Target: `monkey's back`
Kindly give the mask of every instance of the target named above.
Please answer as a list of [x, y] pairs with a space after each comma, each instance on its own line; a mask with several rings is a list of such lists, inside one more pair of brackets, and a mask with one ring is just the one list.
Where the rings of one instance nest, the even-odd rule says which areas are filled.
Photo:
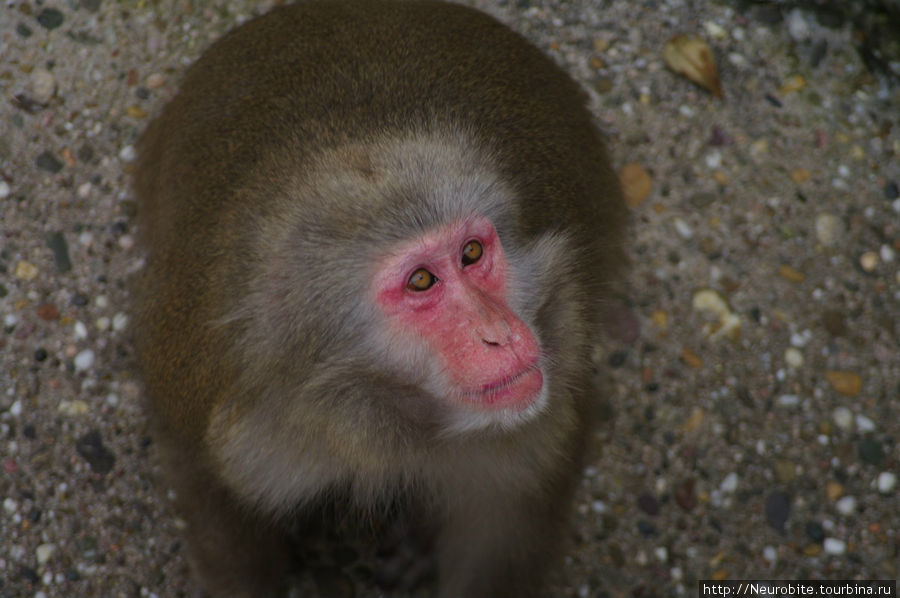
[[[221, 389], [227, 388], [241, 364], [230, 363], [218, 347], [229, 346], [228, 330], [203, 325], [221, 318], [220, 298], [232, 292], [243, 275], [227, 256], [246, 251], [242, 215], [249, 201], [266, 211], [270, 197], [240, 191], [274, 153], [291, 153], [298, 164], [326, 148], [419, 128], [462, 128], [491, 150], [501, 177], [514, 183], [519, 231], [527, 239], [547, 230], [564, 229], [589, 253], [586, 260], [597, 273], [611, 272], [621, 260], [620, 242], [623, 214], [616, 180], [577, 85], [545, 55], [500, 23], [474, 10], [440, 2], [334, 1], [315, 0], [277, 9], [233, 31], [214, 44], [186, 74], [178, 94], [142, 137], [136, 177], [141, 233], [149, 250], [147, 271], [139, 293], [138, 343], [152, 400], [166, 403], [167, 424], [177, 435], [204, 422]], [[199, 351], [217, 358], [195, 359]], [[587, 284], [601, 277], [586, 273]]]

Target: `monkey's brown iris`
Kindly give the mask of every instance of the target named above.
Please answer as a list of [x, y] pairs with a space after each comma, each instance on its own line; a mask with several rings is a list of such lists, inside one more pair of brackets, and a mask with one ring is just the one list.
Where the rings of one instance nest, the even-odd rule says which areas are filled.
[[472, 240], [467, 243], [463, 249], [462, 262], [463, 266], [468, 266], [478, 261], [483, 256], [483, 247], [478, 241]]
[[411, 275], [407, 283], [407, 289], [414, 291], [423, 291], [432, 287], [438, 279], [434, 275], [424, 268], [420, 268]]

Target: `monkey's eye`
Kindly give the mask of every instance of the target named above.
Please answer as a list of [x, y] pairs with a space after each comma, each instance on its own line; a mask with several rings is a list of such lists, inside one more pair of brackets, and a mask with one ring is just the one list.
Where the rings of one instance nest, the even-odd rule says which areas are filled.
[[430, 288], [438, 281], [437, 277], [427, 270], [423, 268], [419, 268], [410, 277], [407, 283], [406, 288], [409, 290], [418, 292], [420, 291], [424, 291]]
[[473, 240], [470, 241], [464, 246], [462, 254], [462, 265], [467, 266], [475, 263], [483, 256], [483, 246], [477, 241]]

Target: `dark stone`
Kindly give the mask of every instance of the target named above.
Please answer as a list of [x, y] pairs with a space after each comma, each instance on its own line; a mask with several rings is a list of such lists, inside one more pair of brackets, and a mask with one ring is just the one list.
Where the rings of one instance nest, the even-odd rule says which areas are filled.
[[64, 164], [49, 151], [45, 151], [36, 158], [36, 166], [40, 169], [55, 174], [62, 170]]
[[26, 38], [30, 37], [33, 33], [32, 29], [31, 29], [24, 23], [19, 23], [16, 27], [16, 31], [21, 37]]
[[101, 0], [81, 0], [81, 6], [85, 8], [88, 12], [97, 13], [101, 5]]
[[47, 235], [46, 240], [47, 245], [51, 250], [59, 273], [69, 272], [72, 268], [72, 264], [70, 260], [68, 246], [65, 238], [62, 232], [57, 231]]
[[637, 524], [637, 528], [640, 534], [645, 537], [652, 537], [658, 535], [658, 532], [654, 525], [647, 521], [643, 520], [639, 520]]
[[77, 150], [76, 155], [79, 161], [84, 162], [89, 162], [93, 159], [95, 154], [94, 150], [90, 144], [85, 143]]
[[135, 95], [138, 99], [145, 100], [150, 98], [150, 92], [147, 88], [142, 86], [138, 86], [135, 90]]
[[20, 570], [20, 576], [27, 581], [33, 584], [36, 584], [40, 582], [40, 577], [37, 572], [33, 569], [24, 565]]
[[755, 7], [755, 10], [752, 11], [752, 17], [758, 21], [767, 24], [777, 24], [783, 21], [783, 16], [780, 8], [775, 4], [764, 4]]
[[115, 462], [115, 455], [104, 446], [99, 431], [93, 430], [80, 438], [76, 443], [76, 450], [89, 464], [94, 472], [101, 474], [105, 474], [112, 470]]
[[764, 97], [768, 103], [777, 108], [781, 108], [783, 105], [781, 101], [778, 98], [768, 93]]
[[608, 362], [611, 367], [616, 368], [620, 367], [626, 363], [627, 357], [627, 351], [616, 351], [610, 355]]
[[894, 200], [900, 196], [900, 189], [898, 189], [898, 184], [894, 181], [888, 181], [883, 188], [883, 192], [886, 199], [890, 200]]
[[31, 424], [26, 424], [23, 428], [23, 434], [26, 438], [31, 439], [36, 439], [36, 432], [35, 427]]
[[822, 39], [815, 43], [811, 51], [810, 59], [810, 63], [813, 68], [818, 67], [821, 62], [827, 53], [828, 47], [826, 40]]
[[36, 507], [32, 507], [26, 515], [26, 518], [33, 523], [38, 523], [42, 515], [42, 511]]
[[674, 497], [677, 504], [685, 511], [690, 511], [697, 506], [697, 498], [695, 492], [695, 483], [693, 479], [688, 479], [676, 485], [674, 489]]
[[43, 362], [47, 359], [48, 355], [47, 351], [43, 348], [38, 348], [34, 354], [34, 359], [39, 362]]
[[816, 543], [822, 543], [825, 538], [825, 532], [822, 526], [817, 522], [813, 521], [809, 521], [806, 525], [805, 531], [809, 539]]
[[784, 534], [784, 528], [789, 516], [790, 508], [790, 498], [785, 492], [777, 491], [772, 493], [767, 497], [765, 507], [765, 514], [767, 522], [771, 527]]
[[645, 493], [640, 495], [637, 500], [637, 505], [641, 510], [649, 515], [654, 516], [658, 514], [660, 510], [660, 506], [658, 501], [654, 496]]
[[884, 458], [884, 451], [882, 445], [876, 440], [867, 437], [860, 440], [858, 444], [858, 451], [860, 459], [865, 463], [877, 466], [881, 464]]
[[830, 335], [837, 337], [844, 337], [847, 333], [847, 329], [844, 314], [838, 310], [826, 310], [822, 316], [822, 325]]
[[64, 21], [64, 17], [63, 13], [56, 9], [50, 8], [45, 8], [36, 17], [40, 25], [49, 30], [57, 29]]

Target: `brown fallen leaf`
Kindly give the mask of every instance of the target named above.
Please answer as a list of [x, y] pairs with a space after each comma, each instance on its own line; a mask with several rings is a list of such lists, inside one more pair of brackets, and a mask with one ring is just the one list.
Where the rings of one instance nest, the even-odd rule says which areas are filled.
[[624, 195], [628, 206], [634, 208], [641, 204], [650, 194], [652, 187], [652, 177], [639, 163], [628, 163], [620, 171], [619, 176], [622, 189]]
[[679, 34], [670, 39], [663, 48], [663, 58], [669, 68], [712, 92], [718, 98], [722, 98], [723, 94], [714, 58], [711, 50], [704, 40], [696, 36], [684, 34]]

